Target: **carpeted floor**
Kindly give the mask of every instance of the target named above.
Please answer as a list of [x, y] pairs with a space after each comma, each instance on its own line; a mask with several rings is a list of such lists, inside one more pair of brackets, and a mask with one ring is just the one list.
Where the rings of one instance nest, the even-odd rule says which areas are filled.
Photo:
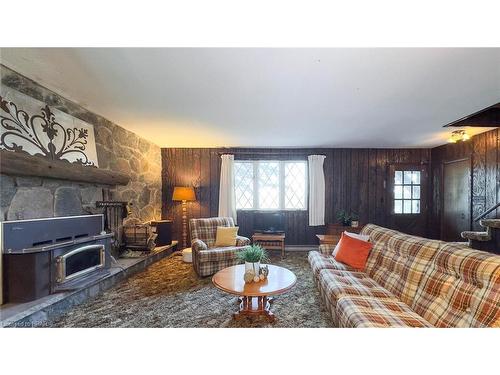
[[276, 256], [272, 256], [271, 263], [284, 266], [293, 271], [297, 277], [297, 283], [291, 291], [275, 299], [272, 310], [276, 315], [276, 321], [270, 324], [265, 318], [247, 317], [233, 321], [232, 314], [237, 308], [236, 297], [222, 292], [213, 286], [210, 277], [199, 279], [194, 272], [191, 264], [184, 264], [180, 256], [173, 255], [152, 265], [145, 271], [129, 278], [96, 298], [74, 308], [48, 325], [54, 327], [332, 327], [332, 321], [321, 302], [312, 278], [306, 252], [289, 252], [283, 260]]

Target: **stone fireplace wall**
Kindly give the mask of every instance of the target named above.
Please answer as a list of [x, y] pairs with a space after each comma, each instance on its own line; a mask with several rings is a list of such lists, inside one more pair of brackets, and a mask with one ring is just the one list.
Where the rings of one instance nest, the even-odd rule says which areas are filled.
[[125, 186], [111, 186], [83, 183], [47, 178], [0, 175], [0, 220], [28, 219], [57, 216], [76, 215], [95, 212], [95, 202], [104, 199], [132, 202], [132, 213], [123, 223], [135, 223], [161, 219], [161, 149], [154, 144], [65, 98], [12, 70], [0, 64], [1, 87], [0, 92], [9, 89], [13, 89], [45, 103], [52, 108], [56, 108], [70, 115], [92, 124], [94, 128], [98, 161], [100, 168], [123, 172], [130, 176], [130, 183]]

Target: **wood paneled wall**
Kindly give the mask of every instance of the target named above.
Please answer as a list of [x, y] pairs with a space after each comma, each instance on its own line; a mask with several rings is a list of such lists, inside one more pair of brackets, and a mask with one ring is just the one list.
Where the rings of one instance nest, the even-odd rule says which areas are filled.
[[[199, 148], [163, 148], [162, 153], [162, 165], [163, 197], [162, 214], [164, 218], [174, 219], [174, 239], [179, 239], [181, 232], [181, 214], [180, 204], [171, 200], [173, 186], [195, 186], [198, 200], [189, 204], [189, 217], [193, 218], [217, 216], [220, 168], [220, 156], [221, 152], [234, 153], [236, 159], [306, 160], [309, 154], [325, 154], [326, 158], [324, 166], [326, 183], [326, 222], [336, 222], [336, 212], [343, 210], [359, 213], [361, 223], [374, 223], [421, 235], [427, 234], [427, 219], [417, 222], [397, 223], [388, 216], [389, 208], [388, 195], [386, 190], [388, 167], [391, 163], [429, 164], [431, 149], [291, 149]], [[286, 211], [286, 242], [290, 245], [301, 245], [318, 244], [314, 234], [324, 233], [325, 227], [309, 227], [308, 222], [308, 211]], [[241, 211], [237, 214], [241, 235], [251, 236], [253, 232], [253, 213]]]
[[[472, 137], [471, 141], [452, 144], [448, 144], [431, 149], [432, 169], [432, 203], [429, 219], [430, 228], [429, 235], [435, 238], [441, 238], [442, 192], [442, 167], [444, 162], [457, 160], [470, 157], [471, 163], [471, 175], [472, 186], [471, 191], [472, 217], [476, 217], [500, 200], [500, 129], [495, 129]], [[472, 229], [477, 230], [482, 230], [478, 223], [472, 223]], [[500, 208], [496, 213], [492, 213], [489, 217], [500, 217]], [[500, 237], [497, 241], [500, 249]]]

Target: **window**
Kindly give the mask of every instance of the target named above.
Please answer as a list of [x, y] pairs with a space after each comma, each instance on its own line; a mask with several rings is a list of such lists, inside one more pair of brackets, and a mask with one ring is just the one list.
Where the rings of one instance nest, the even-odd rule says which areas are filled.
[[403, 170], [394, 170], [394, 214], [420, 214], [421, 210], [421, 171]]
[[307, 202], [307, 161], [235, 161], [235, 185], [236, 209], [270, 210], [305, 210]]

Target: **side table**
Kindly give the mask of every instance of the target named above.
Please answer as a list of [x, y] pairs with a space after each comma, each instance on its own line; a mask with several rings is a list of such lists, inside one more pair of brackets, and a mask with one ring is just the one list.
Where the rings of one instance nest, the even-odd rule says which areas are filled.
[[359, 234], [363, 230], [364, 225], [359, 225], [358, 227], [344, 226], [340, 224], [327, 224], [327, 230], [325, 235], [319, 234], [315, 235], [318, 239], [320, 244], [331, 244], [335, 245], [339, 242], [342, 232], [346, 231]]
[[281, 256], [284, 257], [285, 255], [285, 233], [278, 234], [254, 233], [252, 237], [252, 242], [261, 246], [267, 250], [272, 250], [276, 249], [281, 250]]

